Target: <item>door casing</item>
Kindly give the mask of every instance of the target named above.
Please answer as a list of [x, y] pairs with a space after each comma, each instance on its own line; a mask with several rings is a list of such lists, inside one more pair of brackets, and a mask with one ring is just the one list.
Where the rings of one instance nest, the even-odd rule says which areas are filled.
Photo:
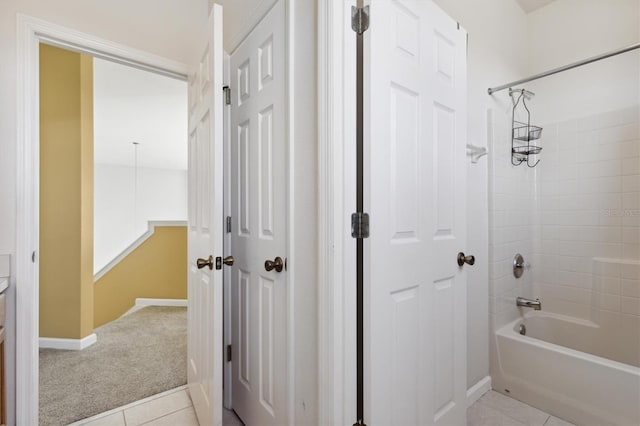
[[355, 175], [356, 103], [355, 75], [356, 71], [356, 38], [351, 29], [351, 7], [356, 5], [356, 1], [329, 0], [318, 4], [318, 79], [317, 83], [318, 105], [318, 279], [318, 327], [319, 367], [318, 424], [352, 424], [356, 418], [356, 349], [355, 345], [356, 333], [354, 317], [356, 302], [355, 284], [356, 280], [355, 265], [355, 241], [350, 234], [350, 216], [355, 210]]
[[39, 64], [39, 44], [43, 43], [69, 50], [111, 60], [138, 68], [186, 81], [188, 72], [188, 65], [173, 61], [155, 55], [29, 16], [19, 15], [17, 28], [18, 44], [17, 55], [18, 75], [17, 84], [18, 101], [17, 116], [18, 122], [17, 149], [17, 212], [16, 270], [15, 278], [20, 284], [16, 289], [16, 355], [16, 388], [16, 424], [38, 424], [38, 364], [39, 270], [37, 260], [39, 245], [39, 107], [38, 86]]
[[[16, 353], [21, 355], [16, 358], [16, 420], [18, 424], [38, 424], [38, 268], [32, 261], [32, 254], [38, 250], [38, 224], [39, 220], [38, 189], [39, 126], [38, 121], [38, 44], [42, 42], [66, 49], [101, 57], [186, 81], [190, 69], [187, 64], [174, 61], [92, 35], [26, 15], [18, 15], [17, 26], [17, 100], [17, 209], [16, 268], [14, 282], [21, 283], [16, 292]], [[306, 154], [297, 154], [294, 149], [295, 135], [309, 135], [316, 130], [305, 113], [294, 114], [295, 107], [310, 103], [304, 95], [296, 101], [296, 93], [302, 92], [303, 80], [296, 82], [291, 76], [304, 60], [296, 57], [296, 51], [309, 55], [310, 42], [296, 39], [296, 34], [305, 34], [310, 26], [301, 17], [308, 19], [311, 10], [316, 10], [314, 5], [295, 4], [293, 0], [280, 0], [285, 2], [285, 57], [287, 121], [286, 125], [287, 175], [287, 210], [291, 218], [295, 217], [296, 208], [303, 204], [296, 201], [296, 172], [301, 169], [300, 158]], [[295, 337], [305, 333], [294, 328], [296, 299], [295, 278], [298, 271], [303, 275], [306, 268], [297, 268], [295, 248], [302, 245], [306, 238], [296, 235], [294, 220], [290, 220], [287, 226], [288, 280], [290, 288], [287, 298], [287, 355], [290, 360], [288, 395], [289, 424], [295, 424], [297, 419], [306, 419], [304, 412], [311, 408], [297, 403], [295, 388], [296, 382], [307, 393], [325, 393], [324, 386], [317, 388], [320, 374], [311, 374], [296, 380], [296, 355], [308, 352], [309, 346], [302, 341], [297, 348]], [[260, 19], [261, 15], [254, 15], [247, 26], [240, 29], [230, 43], [230, 51], [234, 50]], [[322, 318], [321, 299], [312, 303], [318, 314], [311, 327]], [[263, 1], [257, 10], [265, 14], [270, 8], [269, 2]], [[320, 241], [320, 246], [313, 244], [319, 253], [330, 249]], [[325, 352], [321, 342], [313, 342], [321, 353]], [[307, 265], [314, 262], [315, 257], [303, 259]], [[299, 371], [304, 370], [306, 362], [297, 367]], [[320, 407], [314, 407], [316, 413], [321, 413]], [[317, 294], [315, 285], [310, 291]], [[298, 182], [298, 189], [306, 186]], [[312, 228], [315, 233], [322, 226]], [[319, 36], [325, 31], [319, 27]], [[313, 67], [305, 65], [308, 72]], [[311, 280], [316, 281], [318, 273]]]
[[[138, 68], [186, 81], [189, 71], [189, 65], [161, 57], [89, 34], [25, 15], [19, 15], [17, 28], [18, 42], [17, 56], [18, 74], [18, 107], [17, 112], [18, 130], [17, 205], [19, 213], [17, 227], [16, 266], [15, 280], [21, 284], [16, 296], [16, 351], [21, 356], [16, 358], [16, 421], [21, 424], [37, 424], [38, 414], [38, 267], [32, 261], [32, 253], [38, 253], [39, 204], [38, 197], [39, 166], [38, 83], [38, 45], [42, 42], [62, 48], [112, 60]], [[290, 42], [293, 31], [293, 4], [288, 0], [280, 0], [285, 2], [285, 60], [287, 92], [293, 93], [293, 83], [289, 77], [293, 68]], [[291, 212], [293, 208], [293, 177], [295, 168], [291, 145], [294, 128], [289, 118], [286, 130], [287, 172], [287, 211]], [[287, 298], [288, 336], [287, 352], [290, 359], [295, 359], [295, 346], [293, 322], [294, 292], [290, 291]], [[288, 366], [289, 374], [289, 422], [293, 425], [295, 416], [294, 397], [294, 362]], [[293, 224], [288, 223], [287, 253], [291, 253], [294, 241]], [[289, 282], [292, 283], [296, 268], [289, 254]], [[237, 34], [247, 34], [259, 21], [261, 17], [255, 17], [250, 27], [241, 29]], [[295, 100], [289, 95], [287, 105], [287, 118], [295, 106]], [[233, 50], [243, 41], [243, 37], [235, 37]]]

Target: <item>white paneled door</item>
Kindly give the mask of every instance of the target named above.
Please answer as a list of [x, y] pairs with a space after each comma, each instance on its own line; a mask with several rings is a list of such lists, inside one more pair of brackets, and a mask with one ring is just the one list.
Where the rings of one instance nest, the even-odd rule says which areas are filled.
[[223, 105], [222, 84], [223, 58], [222, 35], [222, 8], [218, 5], [213, 5], [208, 25], [209, 36], [201, 50], [200, 62], [196, 66], [189, 79], [189, 174], [188, 178], [189, 196], [188, 240], [188, 382], [190, 394], [200, 425], [220, 425], [222, 421], [222, 344], [223, 293], [222, 270], [216, 269], [215, 258], [222, 255], [223, 175]]
[[231, 274], [232, 302], [232, 407], [247, 425], [288, 425], [287, 404], [288, 390], [287, 357], [286, 201], [286, 168], [285, 103], [284, 0], [279, 0], [230, 57], [230, 78], [232, 93], [230, 134], [231, 138], [231, 201], [232, 227], [231, 248], [236, 258]]
[[365, 104], [371, 108], [365, 128], [365, 144], [368, 148], [368, 186], [365, 198], [371, 203], [366, 208], [370, 214], [370, 237], [365, 243], [368, 276], [366, 282], [367, 341], [365, 369], [367, 422], [374, 425], [466, 425], [466, 279], [464, 271], [457, 263], [457, 254], [466, 247], [465, 191], [466, 81], [466, 32], [430, 0], [408, 1], [377, 0], [372, 2], [365, 61], [368, 78], [365, 82]]

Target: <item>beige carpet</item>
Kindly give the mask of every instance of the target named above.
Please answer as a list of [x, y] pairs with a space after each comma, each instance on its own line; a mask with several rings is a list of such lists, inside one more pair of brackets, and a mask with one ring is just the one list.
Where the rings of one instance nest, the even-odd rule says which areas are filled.
[[98, 340], [93, 346], [81, 351], [70, 351], [47, 349], [40, 349], [40, 405], [39, 410], [41, 426], [65, 425], [173, 388], [186, 384], [187, 348], [187, 322], [186, 307], [147, 307], [95, 329]]

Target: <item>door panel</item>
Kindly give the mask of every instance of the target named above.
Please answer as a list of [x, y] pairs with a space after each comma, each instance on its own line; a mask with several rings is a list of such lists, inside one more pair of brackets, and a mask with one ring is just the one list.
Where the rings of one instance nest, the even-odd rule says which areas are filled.
[[232, 329], [234, 353], [238, 355], [232, 367], [233, 408], [247, 425], [287, 425], [287, 393], [286, 316], [287, 285], [285, 268], [280, 272], [265, 270], [265, 260], [286, 259], [286, 180], [285, 121], [284, 10], [283, 1], [278, 1], [231, 56], [230, 61], [232, 91], [231, 120], [231, 161], [235, 168], [231, 172], [231, 200], [232, 216], [237, 219], [238, 227], [232, 231], [231, 243], [236, 259], [232, 277]]
[[368, 304], [368, 348], [365, 365], [370, 388], [366, 403], [371, 424], [426, 425], [466, 424], [466, 286], [464, 270], [457, 266], [456, 255], [465, 248], [465, 222], [466, 48], [466, 33], [431, 1], [402, 1], [380, 0], [372, 3], [370, 26], [365, 35], [365, 103], [369, 108], [365, 125], [368, 176], [365, 200], [369, 200], [370, 238], [365, 240], [366, 260], [366, 300]]
[[189, 190], [188, 263], [188, 381], [190, 394], [200, 425], [220, 425], [222, 420], [222, 272], [208, 267], [198, 268], [197, 258], [205, 259], [222, 255], [222, 226], [214, 226], [222, 223], [223, 206], [222, 189], [223, 142], [222, 85], [222, 11], [220, 6], [214, 5], [208, 23], [210, 33], [202, 52], [201, 60], [189, 80], [189, 163], [188, 184]]

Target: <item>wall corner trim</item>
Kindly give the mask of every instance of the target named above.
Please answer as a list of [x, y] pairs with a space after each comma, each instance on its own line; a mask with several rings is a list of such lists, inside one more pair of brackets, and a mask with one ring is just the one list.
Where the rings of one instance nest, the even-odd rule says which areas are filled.
[[82, 350], [87, 348], [97, 342], [97, 335], [93, 333], [81, 339], [52, 338], [39, 338], [39, 348], [45, 348], [67, 350]]
[[467, 390], [467, 408], [474, 404], [483, 395], [487, 392], [492, 389], [492, 383], [491, 376], [485, 376], [474, 385]]

